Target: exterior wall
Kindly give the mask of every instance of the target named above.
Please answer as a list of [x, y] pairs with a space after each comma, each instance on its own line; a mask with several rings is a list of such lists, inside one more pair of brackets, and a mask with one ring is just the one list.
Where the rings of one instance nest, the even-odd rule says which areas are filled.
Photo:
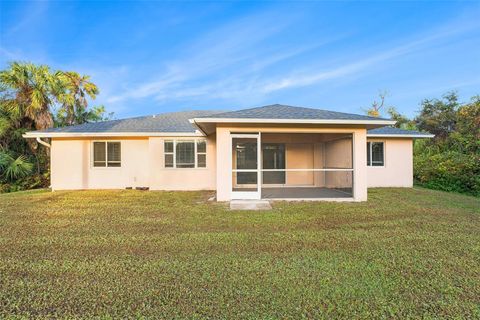
[[367, 166], [367, 177], [368, 187], [413, 187], [413, 139], [409, 138], [386, 138], [370, 139], [369, 137], [368, 141], [371, 142], [377, 141], [384, 142], [384, 167]]
[[[352, 139], [337, 139], [329, 142], [325, 142], [325, 168], [339, 168], [343, 169], [348, 168], [352, 168]], [[325, 175], [325, 186], [331, 188], [351, 188], [352, 184], [353, 174], [350, 172], [327, 172]]]
[[[299, 134], [300, 133], [329, 133], [336, 134], [340, 133], [353, 134], [353, 161], [354, 175], [353, 173], [354, 188], [353, 192], [355, 201], [367, 201], [367, 181], [366, 158], [366, 129], [362, 128], [350, 128], [346, 127], [342, 128], [335, 127], [327, 128], [319, 128], [304, 126], [287, 127], [245, 126], [223, 124], [216, 127], [217, 143], [217, 201], [227, 201], [231, 200], [232, 176], [231, 170], [232, 166], [232, 158], [230, 132], [240, 133], [243, 132], [247, 133], [256, 132], [261, 132], [263, 141], [263, 136], [268, 137], [268, 133], [284, 133], [293, 136], [291, 133]], [[313, 154], [321, 154], [320, 148], [315, 151], [314, 147]], [[313, 181], [321, 181], [320, 176], [315, 179], [310, 179]], [[287, 165], [291, 167], [288, 163], [287, 158]], [[264, 140], [271, 142], [271, 140]]]
[[206, 158], [207, 164], [207, 168], [164, 168], [164, 140], [192, 140], [192, 137], [177, 138], [167, 137], [151, 137], [149, 145], [149, 157], [148, 166], [150, 174], [150, 188], [153, 190], [214, 190], [216, 187], [216, 142], [215, 135], [207, 137], [207, 153]]
[[[385, 145], [385, 167], [366, 167], [366, 130], [355, 128], [313, 128], [291, 127], [280, 128], [256, 127], [238, 127], [218, 126], [216, 135], [207, 138], [207, 168], [189, 169], [164, 168], [163, 141], [170, 138], [159, 137], [100, 139], [52, 139], [51, 158], [51, 182], [53, 190], [98, 189], [122, 189], [126, 187], [149, 187], [153, 190], [217, 190], [217, 200], [222, 201], [230, 200], [232, 181], [231, 167], [232, 157], [230, 142], [230, 132], [295, 133], [353, 133], [353, 148], [346, 148], [340, 139], [337, 143], [311, 142], [315, 144], [308, 150], [308, 154], [313, 156], [313, 164], [317, 167], [339, 165], [343, 160], [350, 161], [352, 154], [344, 151], [353, 149], [353, 161], [354, 201], [363, 201], [367, 200], [367, 187], [413, 187], [413, 144], [410, 138], [394, 139], [396, 138], [368, 139], [368, 141], [383, 141]], [[94, 168], [92, 164], [92, 141], [122, 141], [122, 166], [118, 168]], [[287, 166], [291, 168], [312, 165], [301, 161], [307, 161], [306, 150], [298, 150], [297, 157], [287, 158]], [[308, 177], [308, 183], [317, 186], [329, 185], [325, 173], [315, 173], [312, 177]], [[292, 149], [287, 146], [287, 156]], [[305, 185], [306, 179], [298, 182]], [[342, 163], [342, 165], [348, 166], [352, 163]], [[187, 137], [174, 139], [193, 139]]]
[[[285, 147], [286, 159], [286, 168], [291, 169], [300, 169], [313, 168], [314, 164], [314, 149], [313, 144], [303, 143], [293, 144], [288, 142]], [[314, 173], [311, 171], [298, 172], [292, 171], [286, 173], [286, 185], [293, 186], [309, 186], [314, 185]]]
[[[51, 158], [51, 169], [52, 175], [51, 182], [53, 190], [96, 189], [122, 189], [126, 187], [139, 187], [148, 186], [148, 169], [147, 165], [148, 141], [147, 137], [142, 139], [52, 139]], [[93, 167], [92, 158], [92, 141], [121, 141], [121, 167]]]
[[366, 129], [362, 129], [364, 130], [355, 131], [353, 137], [353, 167], [354, 171], [353, 176], [353, 183], [354, 187], [353, 189], [354, 197], [355, 201], [367, 201], [367, 164], [366, 166], [367, 160], [366, 145], [367, 141], [366, 134]]
[[[52, 139], [51, 158], [51, 182], [53, 190], [105, 189], [123, 189], [127, 187], [149, 187], [153, 190], [213, 190], [216, 186], [216, 155], [215, 136], [207, 138], [207, 168], [177, 169], [164, 167], [163, 141], [170, 138], [157, 137], [132, 139], [125, 138], [105, 139]], [[92, 158], [93, 141], [121, 141], [121, 167], [93, 167]], [[192, 138], [180, 138], [174, 138], [192, 140]]]
[[51, 186], [53, 190], [61, 190], [84, 189], [88, 189], [88, 142], [81, 140], [60, 140], [52, 139], [51, 144], [51, 150], [50, 154], [51, 160]]

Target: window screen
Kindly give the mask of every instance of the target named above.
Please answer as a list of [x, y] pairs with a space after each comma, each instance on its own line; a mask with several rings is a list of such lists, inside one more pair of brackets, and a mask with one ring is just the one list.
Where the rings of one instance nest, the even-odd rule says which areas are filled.
[[194, 168], [195, 166], [195, 143], [192, 141], [177, 141], [176, 144], [176, 167], [179, 168]]
[[104, 142], [93, 142], [93, 167], [121, 167], [121, 142], [108, 142], [102, 141]]
[[370, 166], [384, 166], [384, 143], [382, 142], [367, 142], [367, 165]]
[[201, 140], [197, 141], [197, 167], [200, 168], [205, 168], [206, 166], [206, 141], [204, 140]]
[[200, 139], [193, 140], [164, 140], [164, 164], [165, 168], [206, 168], [206, 140]]
[[105, 142], [94, 142], [93, 144], [94, 150], [93, 154], [94, 158], [93, 165], [95, 167], [105, 167], [106, 165], [106, 155]]
[[120, 167], [121, 165], [121, 146], [120, 142], [107, 142], [107, 147], [108, 151], [107, 156], [107, 166], [110, 167]]
[[164, 144], [164, 155], [165, 167], [168, 168], [173, 168], [174, 166], [174, 142], [172, 141], [165, 141]]

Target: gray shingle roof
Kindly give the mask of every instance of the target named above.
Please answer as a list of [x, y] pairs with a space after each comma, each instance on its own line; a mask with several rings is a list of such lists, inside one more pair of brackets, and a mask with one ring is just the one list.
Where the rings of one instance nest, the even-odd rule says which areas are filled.
[[153, 116], [147, 116], [107, 121], [57, 128], [52, 128], [34, 132], [37, 133], [105, 133], [113, 132], [117, 133], [128, 132], [168, 132], [172, 133], [185, 132], [196, 132], [196, 127], [189, 122], [189, 119], [196, 118], [225, 118], [268, 119], [291, 119], [348, 120], [387, 120], [385, 119], [372, 117], [361, 115], [345, 113], [316, 109], [275, 104], [262, 107], [253, 108], [227, 112], [221, 111], [210, 111], [202, 110], [166, 113]]
[[407, 135], [416, 136], [423, 136], [428, 137], [432, 135], [429, 133], [421, 132], [413, 130], [408, 130], [391, 127], [386, 126], [386, 127], [377, 128], [368, 130], [367, 133], [369, 135], [398, 135], [403, 136]]
[[290, 106], [286, 105], [275, 104], [265, 106], [215, 114], [208, 116], [197, 117], [200, 118], [226, 118], [249, 119], [304, 119], [327, 120], [389, 120], [387, 119], [379, 118], [362, 115], [346, 113], [310, 108]]
[[52, 128], [36, 132], [48, 132], [81, 133], [88, 132], [86, 133], [109, 132], [195, 132], [196, 128], [188, 120], [200, 116], [205, 116], [213, 114], [219, 111], [211, 111], [201, 110], [199, 111], [192, 111], [165, 113], [153, 116], [147, 116], [124, 119], [107, 121], [92, 123], [87, 123], [80, 125], [58, 128]]

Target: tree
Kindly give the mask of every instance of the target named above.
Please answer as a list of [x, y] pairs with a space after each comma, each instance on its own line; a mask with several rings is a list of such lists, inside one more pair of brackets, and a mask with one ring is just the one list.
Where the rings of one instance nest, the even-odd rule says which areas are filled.
[[440, 99], [426, 100], [422, 101], [422, 109], [415, 120], [420, 129], [436, 134], [435, 140], [429, 141], [420, 141], [415, 144], [414, 161], [414, 176], [416, 181], [427, 187], [448, 191], [462, 192], [480, 196], [480, 100], [478, 96], [472, 98], [471, 102], [463, 105], [458, 102], [458, 97], [454, 91], [445, 95]]
[[0, 71], [0, 90], [1, 96], [0, 100], [2, 109], [12, 114], [20, 123], [19, 125], [24, 128], [30, 129], [34, 128], [39, 130], [48, 128], [53, 126], [53, 118], [50, 110], [55, 98], [55, 93], [59, 92], [60, 88], [60, 84], [55, 74], [52, 74], [48, 66], [42, 65], [38, 66], [30, 63], [26, 63], [12, 62], [7, 70]]
[[[92, 82], [88, 76], [83, 76], [75, 72], [53, 71], [47, 66], [20, 62], [11, 62], [5, 70], [0, 71], [0, 191], [12, 191], [43, 186], [48, 186], [48, 164], [49, 160], [47, 148], [38, 149], [37, 141], [30, 139], [23, 139], [22, 135], [27, 131], [46, 129], [55, 126], [60, 126], [104, 120], [112, 114], [106, 115], [104, 106], [88, 108], [88, 99], [95, 99], [99, 91], [97, 86]], [[33, 168], [37, 169], [34, 174], [30, 174]]]
[[464, 105], [459, 108], [457, 112], [456, 133], [451, 137], [457, 139], [463, 139], [465, 149], [480, 154], [480, 96], [474, 96], [471, 100], [471, 102]]
[[421, 101], [422, 108], [419, 115], [415, 119], [415, 123], [420, 130], [426, 131], [435, 134], [435, 138], [438, 139], [445, 140], [449, 134], [455, 131], [457, 119], [457, 111], [460, 106], [457, 93], [455, 92], [450, 92], [443, 96], [442, 99], [428, 99]]
[[12, 112], [4, 109], [0, 103], [0, 149], [6, 150], [7, 148], [11, 151], [18, 153], [23, 153], [28, 152], [28, 145], [26, 141], [22, 136], [28, 129], [21, 127], [20, 123], [21, 118], [19, 116]]
[[379, 101], [375, 100], [372, 103], [371, 107], [366, 110], [366, 111], [369, 116], [376, 117], [380, 117], [382, 109], [384, 108], [385, 103], [385, 99], [387, 95], [387, 92], [385, 91], [380, 91], [379, 94]]
[[415, 123], [407, 117], [401, 114], [397, 111], [395, 107], [390, 107], [386, 110], [388, 114], [391, 119], [396, 121], [396, 123], [393, 127], [404, 129], [412, 130], [416, 129]]
[[87, 122], [91, 118], [95, 119], [94, 115], [97, 114], [99, 109], [95, 112], [91, 113], [87, 110], [88, 106], [87, 96], [94, 100], [99, 92], [99, 90], [97, 86], [89, 80], [90, 76], [82, 76], [75, 72], [62, 72], [58, 75], [62, 86], [62, 91], [59, 95], [59, 99], [62, 104], [59, 115], [62, 119], [62, 125], [68, 125], [81, 124]]
[[[105, 107], [102, 105], [90, 108], [87, 110], [83, 108], [77, 108], [75, 113], [74, 118], [75, 119], [74, 124], [80, 124], [90, 122], [94, 122], [111, 120], [113, 117], [113, 112], [107, 114]], [[64, 108], [57, 109], [55, 116], [55, 127], [61, 127], [69, 125], [69, 121], [67, 119], [67, 114]]]

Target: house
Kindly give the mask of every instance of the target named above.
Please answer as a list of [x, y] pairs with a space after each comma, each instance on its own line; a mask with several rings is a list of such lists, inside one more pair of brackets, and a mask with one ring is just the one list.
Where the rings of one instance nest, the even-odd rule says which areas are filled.
[[116, 189], [147, 187], [151, 190], [216, 190], [217, 201], [227, 201], [235, 199], [303, 199], [350, 201], [367, 201], [367, 187], [413, 187], [413, 139], [433, 137], [429, 134], [392, 128], [395, 121], [367, 116], [276, 104], [267, 106], [228, 112], [202, 111], [180, 112], [78, 125], [25, 133], [24, 138], [36, 138], [40, 143], [50, 146], [42, 138], [51, 138], [51, 184], [53, 190]]

